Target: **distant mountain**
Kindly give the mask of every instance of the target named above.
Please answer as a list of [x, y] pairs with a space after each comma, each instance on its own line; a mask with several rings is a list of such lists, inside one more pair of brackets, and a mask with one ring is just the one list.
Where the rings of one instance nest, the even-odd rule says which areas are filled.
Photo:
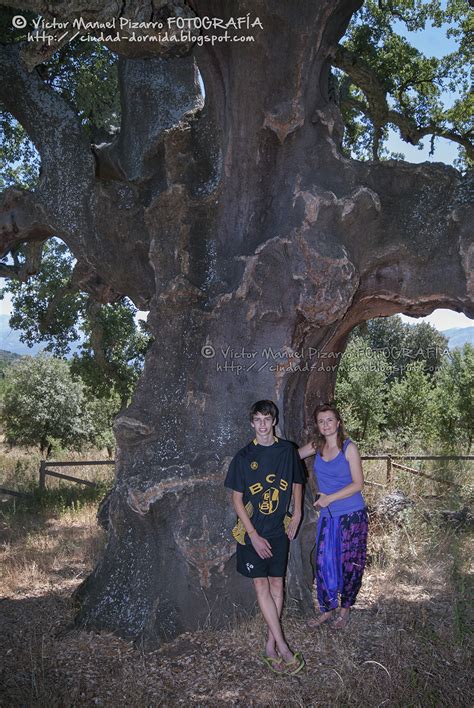
[[474, 346], [474, 326], [470, 327], [458, 328], [450, 328], [441, 332], [448, 340], [449, 349], [462, 348], [466, 342]]
[[18, 359], [22, 357], [21, 356], [15, 353], [8, 351], [0, 349], [0, 359], [1, 361], [5, 361], [9, 363]]
[[8, 366], [16, 361], [22, 357], [17, 354], [7, 351], [0, 349], [0, 372], [3, 372]]
[[[10, 328], [9, 323], [10, 315], [6, 314], [0, 314], [0, 350], [7, 351], [16, 354], [33, 356], [45, 349], [47, 343], [36, 344], [31, 347], [20, 341], [20, 336], [21, 332]], [[66, 358], [70, 358], [80, 348], [81, 340], [77, 342], [70, 343], [70, 351]]]
[[11, 353], [23, 355], [33, 355], [43, 350], [45, 345], [35, 345], [30, 348], [25, 343], [21, 342], [19, 337], [20, 332], [11, 329], [9, 325], [10, 316], [7, 314], [0, 314], [0, 349]]

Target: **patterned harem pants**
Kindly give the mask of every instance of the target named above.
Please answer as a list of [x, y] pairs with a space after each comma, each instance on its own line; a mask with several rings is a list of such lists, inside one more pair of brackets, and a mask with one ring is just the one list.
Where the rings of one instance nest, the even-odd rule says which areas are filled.
[[361, 510], [338, 517], [333, 518], [320, 515], [317, 530], [315, 554], [315, 560], [317, 595], [321, 612], [326, 612], [338, 607], [338, 595], [341, 595], [341, 607], [349, 607], [354, 604], [361, 585], [366, 559], [366, 547], [368, 527], [368, 518], [366, 510]]

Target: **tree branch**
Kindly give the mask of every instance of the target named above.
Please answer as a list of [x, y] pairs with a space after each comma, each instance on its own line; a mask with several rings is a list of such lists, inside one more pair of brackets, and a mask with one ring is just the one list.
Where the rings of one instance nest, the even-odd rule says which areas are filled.
[[40, 153], [43, 160], [49, 158], [58, 159], [66, 149], [66, 157], [71, 157], [78, 148], [88, 147], [80, 126], [80, 122], [72, 109], [64, 99], [43, 81], [36, 70], [29, 74], [25, 69], [20, 56], [22, 44], [11, 44], [9, 45], [0, 45], [0, 68], [3, 78], [0, 88], [0, 99], [5, 107], [23, 126]]
[[77, 288], [72, 284], [72, 279], [64, 286], [58, 288], [51, 299], [48, 303], [46, 311], [43, 316], [40, 317], [38, 324], [39, 332], [44, 335], [50, 326], [54, 317], [58, 306], [65, 297], [77, 291]]
[[429, 124], [422, 127], [418, 127], [415, 121], [407, 116], [391, 109], [388, 113], [388, 121], [399, 128], [401, 137], [410, 144], [417, 145], [424, 136], [431, 135], [446, 138], [461, 145], [465, 148], [467, 156], [472, 160], [474, 157], [474, 150], [472, 142], [469, 140], [468, 135], [461, 135], [452, 130], [448, 130], [434, 124]]
[[378, 0], [378, 5], [380, 10], [384, 11], [388, 11], [394, 16], [405, 23], [409, 23], [409, 18], [403, 15], [401, 11], [394, 7], [392, 2], [383, 3], [383, 0]]
[[[47, 0], [8, 0], [1, 4], [18, 9], [36, 13], [47, 22], [55, 19], [66, 26], [58, 28], [49, 28], [44, 30], [48, 36], [48, 41], [41, 41], [42, 27], [38, 27], [39, 37], [38, 41], [29, 42], [22, 47], [22, 58], [29, 71], [48, 59], [79, 32], [84, 36], [89, 35], [96, 38], [119, 35], [128, 38], [121, 41], [106, 40], [102, 43], [115, 53], [130, 58], [185, 55], [193, 48], [193, 42], [181, 40], [181, 32], [174, 24], [168, 27], [167, 22], [169, 17], [193, 18], [195, 14], [184, 0], [136, 0], [132, 2], [116, 2], [116, 0], [84, 0], [73, 4], [68, 0], [59, 0], [53, 4]], [[192, 36], [199, 34], [199, 30], [194, 30], [191, 25], [189, 32]], [[142, 41], [129, 41], [133, 35], [140, 36]], [[139, 23], [145, 23], [149, 25], [140, 27]], [[34, 32], [35, 28], [31, 26], [30, 30]]]
[[103, 304], [116, 301], [124, 295], [118, 292], [108, 283], [104, 281], [100, 274], [93, 270], [89, 264], [84, 264], [79, 261], [75, 264], [71, 278], [71, 288], [89, 293], [96, 301]]
[[[4, 257], [9, 252], [15, 252], [23, 242], [37, 242], [41, 245], [32, 243], [31, 248], [26, 251], [29, 265], [23, 264], [26, 269], [25, 273], [30, 274], [37, 272], [38, 264], [38, 253], [44, 240], [53, 235], [53, 230], [44, 211], [43, 206], [34, 193], [16, 188], [9, 188], [0, 195], [0, 257]], [[8, 265], [9, 273], [16, 272], [19, 278], [19, 269], [16, 263], [14, 267]]]
[[356, 86], [361, 89], [367, 100], [367, 106], [349, 96], [342, 98], [342, 103], [358, 109], [373, 122], [375, 135], [387, 122], [399, 127], [401, 138], [410, 144], [417, 145], [424, 136], [432, 135], [446, 138], [463, 146], [470, 160], [474, 158], [473, 146], [468, 134], [460, 134], [453, 130], [447, 130], [441, 126], [431, 123], [425, 126], [420, 126], [410, 117], [397, 111], [390, 109], [387, 100], [387, 92], [382, 83], [375, 74], [369, 65], [343, 46], [338, 45], [332, 61], [333, 65], [345, 72]]
[[[83, 241], [88, 229], [88, 209], [78, 208], [80, 204], [91, 203], [91, 195], [94, 188], [94, 161], [89, 142], [74, 111], [65, 100], [42, 80], [36, 69], [29, 75], [20, 59], [20, 45], [0, 45], [0, 70], [4, 79], [0, 85], [0, 100], [7, 110], [20, 122], [39, 151], [41, 158], [41, 171], [39, 184], [35, 192], [36, 203], [41, 209], [48, 226], [46, 235], [56, 234], [76, 242], [76, 250]], [[31, 239], [31, 234], [24, 233], [23, 240]]]
[[387, 116], [389, 108], [386, 96], [387, 92], [371, 68], [355, 54], [341, 45], [337, 45], [334, 57], [332, 61], [333, 65], [345, 72], [352, 80], [363, 92], [367, 99], [372, 120], [380, 126], [387, 122]]

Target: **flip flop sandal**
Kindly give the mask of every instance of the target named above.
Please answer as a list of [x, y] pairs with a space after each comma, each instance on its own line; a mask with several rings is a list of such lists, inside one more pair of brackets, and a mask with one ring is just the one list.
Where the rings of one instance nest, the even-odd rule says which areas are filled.
[[280, 675], [286, 673], [286, 671], [284, 668], [283, 663], [281, 658], [277, 658], [268, 656], [262, 653], [261, 658], [264, 664], [273, 672]]
[[[304, 668], [305, 664], [305, 660], [300, 652], [296, 652], [293, 657], [292, 661], [288, 663], [282, 662], [286, 673], [290, 675], [295, 675]], [[294, 666], [296, 668], [291, 668]]]

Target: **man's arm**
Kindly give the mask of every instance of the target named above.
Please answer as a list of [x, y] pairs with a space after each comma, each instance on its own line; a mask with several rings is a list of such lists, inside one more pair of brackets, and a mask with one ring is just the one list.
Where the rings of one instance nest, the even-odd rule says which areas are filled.
[[293, 540], [295, 537], [302, 518], [302, 514], [303, 484], [293, 483], [292, 489], [293, 493], [293, 503], [294, 505], [292, 518], [290, 522], [287, 530], [287, 534], [290, 540]]
[[269, 541], [259, 536], [250, 519], [243, 503], [243, 493], [233, 490], [232, 499], [234, 508], [240, 520], [241, 520], [255, 550], [261, 558], [268, 558], [272, 557], [271, 546]]

